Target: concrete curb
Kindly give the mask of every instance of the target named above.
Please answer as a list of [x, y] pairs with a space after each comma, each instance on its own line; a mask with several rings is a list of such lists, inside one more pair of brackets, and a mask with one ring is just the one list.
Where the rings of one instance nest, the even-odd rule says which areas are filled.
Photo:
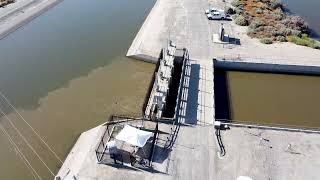
[[128, 56], [127, 57], [135, 59], [144, 61], [150, 63], [156, 64], [158, 60], [158, 57], [154, 57], [149, 55], [143, 54], [136, 54]]
[[318, 66], [297, 65], [281, 64], [275, 64], [260, 62], [262, 63], [246, 62], [237, 61], [229, 60], [214, 60], [214, 64], [215, 68], [219, 68], [227, 70], [237, 70], [242, 71], [257, 72], [276, 73], [293, 74], [314, 75], [320, 75], [320, 67]]

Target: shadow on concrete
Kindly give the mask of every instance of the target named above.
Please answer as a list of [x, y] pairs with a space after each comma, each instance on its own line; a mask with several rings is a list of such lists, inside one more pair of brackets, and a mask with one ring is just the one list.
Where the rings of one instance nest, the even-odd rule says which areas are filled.
[[215, 21], [232, 21], [232, 18], [218, 19], [211, 19], [211, 18], [208, 20]]
[[233, 37], [229, 37], [229, 44], [236, 45], [241, 45], [241, 43], [240, 39]]
[[171, 149], [165, 148], [158, 145], [155, 145], [155, 151], [154, 155], [156, 156], [154, 156], [152, 161], [158, 163], [163, 163], [167, 158], [168, 160], [168, 157], [171, 151]]
[[152, 173], [167, 174], [167, 173], [162, 172], [152, 168], [147, 167], [145, 168], [141, 168], [143, 167], [138, 168], [127, 166], [122, 165], [124, 164], [111, 164], [105, 165], [107, 164], [101, 164], [103, 165], [110, 166], [114, 168], [126, 170], [128, 170], [140, 172], [142, 171], [142, 172], [146, 171]]
[[187, 103], [186, 107], [186, 111], [185, 122], [183, 123], [195, 125], [197, 124], [197, 116], [198, 102], [199, 84], [200, 76], [199, 78], [200, 72], [200, 65], [198, 64], [192, 64], [190, 67], [190, 76], [188, 90], [188, 97], [186, 103]]

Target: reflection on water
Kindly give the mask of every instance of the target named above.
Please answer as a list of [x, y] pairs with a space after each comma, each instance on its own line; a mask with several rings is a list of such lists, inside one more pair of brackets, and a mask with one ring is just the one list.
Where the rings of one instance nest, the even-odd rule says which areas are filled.
[[[112, 0], [108, 1], [98, 0], [67, 0], [4, 39], [0, 41], [0, 88], [8, 97], [26, 119], [56, 151], [60, 157], [65, 158], [70, 149], [81, 132], [104, 122], [112, 113], [136, 115], [140, 114], [141, 105], [154, 68], [154, 65], [124, 58], [125, 53], [139, 28], [155, 1], [147, 0], [126, 0], [118, 1]], [[0, 133], [0, 180], [19, 179], [29, 180], [34, 178], [17, 156], [15, 151], [11, 146], [5, 136]], [[52, 170], [56, 173], [59, 168], [59, 164], [54, 158], [23, 123], [16, 114], [10, 112], [9, 117], [47, 163]], [[52, 179], [48, 171], [13, 130], [7, 120], [0, 118], [1, 122], [8, 130], [43, 179]], [[9, 108], [0, 97], [0, 106], [3, 110]]]
[[[222, 91], [216, 91], [214, 96], [220, 96], [220, 99], [215, 99], [218, 113], [216, 112], [217, 118], [230, 119], [237, 121], [244, 121], [258, 123], [283, 124], [287, 126], [312, 127], [320, 127], [318, 104], [320, 101], [320, 77], [297, 75], [271, 74], [261, 73], [229, 71], [225, 73], [218, 70], [215, 74], [215, 79], [220, 79], [220, 85], [215, 82], [215, 86], [218, 90], [221, 83]], [[223, 91], [227, 89], [227, 92]]]

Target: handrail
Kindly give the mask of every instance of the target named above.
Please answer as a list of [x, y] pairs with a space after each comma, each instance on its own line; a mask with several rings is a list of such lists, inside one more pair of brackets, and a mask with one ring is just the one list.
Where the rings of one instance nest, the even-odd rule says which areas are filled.
[[[101, 162], [102, 159], [104, 154], [107, 146], [104, 142], [104, 139], [106, 136], [108, 132], [109, 138], [108, 136], [107, 142], [110, 140], [112, 133], [114, 129], [114, 126], [112, 128], [110, 133], [109, 130], [109, 125], [114, 125], [114, 124], [123, 123], [131, 121], [139, 120], [143, 120], [143, 118], [127, 117], [129, 116], [119, 115], [112, 115], [109, 117], [109, 121], [101, 125], [102, 126], [106, 126], [105, 132], [103, 134], [100, 139], [100, 141], [97, 146], [95, 150], [98, 162]], [[102, 152], [100, 152], [100, 149], [102, 149]]]
[[154, 149], [155, 145], [155, 142], [158, 136], [158, 124], [157, 122], [156, 127], [154, 134], [152, 145], [151, 154], [150, 153], [148, 160], [149, 158], [149, 166], [152, 167], [152, 160], [154, 155], [155, 147]]
[[240, 127], [256, 128], [267, 129], [277, 130], [292, 131], [299, 132], [316, 133], [320, 133], [320, 128], [315, 128], [303, 126], [298, 126], [281, 124], [273, 123], [255, 123], [246, 121], [242, 121], [223, 119], [216, 119], [216, 121], [221, 121], [222, 124], [231, 126]]
[[171, 148], [176, 137], [180, 127], [180, 123], [178, 118], [178, 110], [179, 102], [181, 98], [182, 85], [184, 77], [185, 72], [186, 62], [189, 61], [189, 56], [188, 51], [186, 48], [182, 50], [186, 51], [184, 53], [182, 69], [179, 85], [177, 98], [176, 101], [175, 113], [173, 122], [172, 126], [174, 126], [170, 128], [170, 134], [168, 138], [167, 136], [167, 140], [165, 144], [165, 148]]

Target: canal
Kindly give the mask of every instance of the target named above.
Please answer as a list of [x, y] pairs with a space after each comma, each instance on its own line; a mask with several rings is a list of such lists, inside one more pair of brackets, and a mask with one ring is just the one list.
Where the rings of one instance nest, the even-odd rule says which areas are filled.
[[294, 14], [296, 14], [304, 18], [308, 23], [310, 27], [313, 31], [311, 35], [316, 38], [319, 39], [320, 37], [320, 31], [319, 14], [317, 10], [320, 8], [320, 1], [318, 0], [282, 0], [282, 1], [289, 10]]
[[[90, 128], [105, 122], [109, 115], [115, 113], [120, 114], [139, 115], [142, 104], [154, 69], [154, 65], [125, 58], [126, 52], [136, 34], [156, 0], [124, 0], [120, 1], [112, 0], [107, 1], [101, 0], [66, 0], [0, 41], [0, 88], [25, 119], [30, 123], [57, 153], [60, 157], [64, 159], [80, 133]], [[0, 137], [0, 180], [21, 179], [28, 180], [34, 179], [27, 168], [16, 154], [6, 137], [1, 132]], [[0, 97], [0, 108], [8, 112], [8, 116], [48, 165], [56, 173], [61, 165], [54, 157], [12, 110], [4, 100]], [[53, 179], [44, 166], [30, 150], [13, 129], [5, 118], [1, 118], [0, 123], [3, 124], [43, 179]]]
[[215, 92], [216, 114], [216, 119], [227, 119], [234, 121], [248, 123], [254, 123], [278, 126], [306, 128], [319, 128], [320, 126], [318, 103], [320, 100], [320, 77], [314, 76], [279, 74], [249, 72], [215, 70]]

